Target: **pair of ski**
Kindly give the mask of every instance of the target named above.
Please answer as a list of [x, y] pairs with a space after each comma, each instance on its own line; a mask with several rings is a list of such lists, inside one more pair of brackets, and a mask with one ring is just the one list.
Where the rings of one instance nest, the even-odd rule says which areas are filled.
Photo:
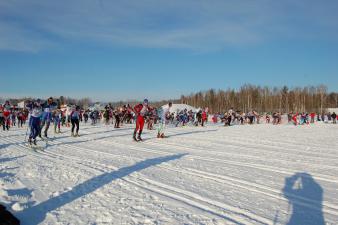
[[31, 142], [27, 144], [32, 150], [37, 151], [37, 150], [44, 151], [47, 146], [48, 146], [48, 141], [51, 139], [46, 137], [44, 138], [41, 137], [40, 139], [46, 144], [44, 145], [37, 144], [41, 141], [39, 141]]
[[[147, 139], [138, 139], [133, 137], [133, 141], [136, 142], [143, 142]], [[167, 136], [161, 136], [163, 137], [158, 137], [158, 139], [166, 139], [169, 137]]]
[[133, 137], [133, 141], [136, 142], [143, 142], [147, 139], [141, 138], [139, 138]]
[[133, 141], [136, 142], [144, 142], [146, 140], [142, 139], [133, 138]]

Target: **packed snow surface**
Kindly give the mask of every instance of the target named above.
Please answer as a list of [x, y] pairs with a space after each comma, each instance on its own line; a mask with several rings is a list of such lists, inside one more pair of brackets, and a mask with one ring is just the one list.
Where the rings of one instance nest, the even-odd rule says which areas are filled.
[[94, 126], [81, 124], [79, 137], [70, 137], [69, 128], [63, 128], [63, 133], [55, 135], [50, 131], [51, 140], [47, 143], [39, 141], [40, 148], [32, 149], [24, 144], [26, 128], [13, 128], [7, 132], [0, 131], [0, 202], [18, 217], [23, 225], [50, 224], [169, 224], [293, 224], [338, 224], [338, 125], [317, 123], [313, 125], [303, 126], [281, 125], [276, 126], [267, 124], [224, 127], [220, 125], [209, 124], [205, 127], [186, 127], [168, 128], [166, 133], [169, 138], [156, 139], [156, 131], [144, 131], [144, 142], [138, 143], [132, 141], [132, 133], [133, 125], [125, 125], [119, 129], [115, 129], [111, 126], [99, 125]]

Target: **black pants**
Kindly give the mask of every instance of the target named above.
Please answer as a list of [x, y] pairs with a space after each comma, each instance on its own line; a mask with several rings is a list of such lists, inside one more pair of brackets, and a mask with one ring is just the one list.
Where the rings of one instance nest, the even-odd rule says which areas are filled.
[[5, 130], [5, 124], [4, 117], [0, 117], [0, 126], [3, 126], [3, 130]]
[[119, 128], [121, 119], [120, 120], [120, 116], [116, 115], [115, 116], [115, 126], [113, 127], [118, 128]]
[[49, 120], [43, 120], [42, 119], [40, 132], [39, 136], [41, 137], [42, 128], [45, 126], [46, 126], [44, 130], [44, 136], [47, 137], [47, 135], [50, 124], [51, 121]]
[[78, 133], [79, 129], [79, 119], [71, 119], [72, 128], [71, 129], [72, 134], [74, 132], [75, 124], [76, 126], [76, 133]]
[[9, 130], [10, 124], [9, 126], [10, 122], [10, 118], [8, 118], [2, 117], [2, 123], [4, 132], [6, 129]]
[[254, 116], [250, 116], [249, 119], [249, 124], [253, 124], [254, 118]]
[[18, 127], [23, 127], [24, 122], [23, 119], [18, 119]]

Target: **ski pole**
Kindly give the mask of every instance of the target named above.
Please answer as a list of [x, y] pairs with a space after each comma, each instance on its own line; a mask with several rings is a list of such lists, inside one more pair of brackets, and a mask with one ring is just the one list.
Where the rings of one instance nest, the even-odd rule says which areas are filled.
[[27, 139], [28, 129], [29, 129], [31, 122], [31, 118], [28, 120], [30, 121], [27, 127], [25, 136], [25, 140], [24, 140], [26, 143]]

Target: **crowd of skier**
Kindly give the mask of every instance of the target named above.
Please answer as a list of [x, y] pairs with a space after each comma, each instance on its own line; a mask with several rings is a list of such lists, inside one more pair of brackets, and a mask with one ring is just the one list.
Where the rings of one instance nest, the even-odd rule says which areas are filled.
[[27, 120], [29, 121], [28, 126], [30, 132], [28, 139], [29, 145], [36, 145], [37, 137], [44, 139], [48, 139], [48, 131], [51, 124], [54, 129], [54, 134], [61, 133], [61, 127], [71, 127], [71, 137], [79, 137], [80, 122], [88, 123], [90, 118], [91, 126], [101, 122], [106, 125], [112, 124], [116, 129], [120, 128], [123, 124], [135, 124], [135, 128], [132, 136], [134, 141], [142, 141], [142, 135], [145, 125], [148, 130], [153, 130], [156, 123], [157, 127], [157, 138], [165, 138], [165, 130], [168, 125], [176, 127], [189, 125], [194, 126], [204, 126], [208, 121], [216, 124], [221, 123], [227, 126], [264, 123], [277, 125], [283, 122], [296, 125], [302, 125], [314, 123], [318, 121], [335, 124], [337, 120], [337, 116], [335, 112], [319, 113], [296, 113], [290, 112], [284, 116], [279, 112], [260, 114], [254, 110], [247, 112], [236, 111], [232, 107], [226, 113], [216, 113], [211, 115], [208, 108], [194, 110], [185, 108], [177, 109], [176, 111], [172, 110], [172, 103], [170, 102], [165, 106], [160, 108], [152, 107], [146, 98], [142, 103], [133, 106], [129, 105], [125, 105], [118, 107], [114, 107], [110, 104], [105, 106], [104, 110], [98, 109], [85, 110], [79, 107], [81, 106], [69, 105], [63, 109], [51, 96], [45, 102], [39, 99], [27, 102], [24, 109], [19, 109], [11, 104], [7, 100], [4, 105], [0, 105], [0, 124], [5, 132], [9, 130], [11, 126], [23, 127]]

